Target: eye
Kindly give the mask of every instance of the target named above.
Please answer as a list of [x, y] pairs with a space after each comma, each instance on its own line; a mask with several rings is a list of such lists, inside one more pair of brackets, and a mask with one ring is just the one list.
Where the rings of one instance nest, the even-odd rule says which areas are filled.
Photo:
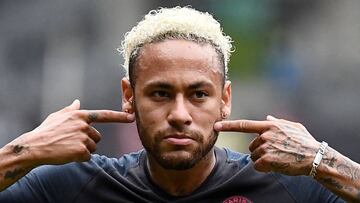
[[151, 93], [152, 97], [159, 98], [166, 98], [170, 97], [170, 94], [168, 92], [159, 90], [160, 91], [155, 91]]
[[203, 99], [207, 97], [208, 95], [209, 94], [203, 91], [195, 91], [194, 94], [194, 98], [197, 99]]

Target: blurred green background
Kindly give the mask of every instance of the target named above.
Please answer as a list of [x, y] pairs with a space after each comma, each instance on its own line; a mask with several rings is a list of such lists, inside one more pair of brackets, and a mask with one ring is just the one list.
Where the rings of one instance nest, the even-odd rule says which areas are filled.
[[[149, 10], [158, 8], [190, 5], [197, 9], [211, 13], [223, 26], [224, 32], [232, 37], [236, 51], [232, 55], [230, 65], [230, 76], [233, 86], [233, 104], [232, 119], [242, 118], [264, 120], [267, 114], [303, 123], [318, 141], [325, 140], [334, 148], [360, 163], [360, 152], [358, 148], [360, 141], [360, 92], [358, 86], [360, 72], [360, 1], [353, 0], [343, 1], [326, 0], [316, 1], [305, 0], [301, 1], [278, 0], [270, 1], [254, 1], [250, 0], [232, 1], [227, 0], [169, 1], [146, 0], [142, 1], [98, 1], [94, 0], [38, 1], [13, 1], [1, 0], [0, 6], [0, 145], [2, 146], [23, 133], [32, 130], [49, 114], [69, 104], [76, 98], [81, 99], [83, 109], [121, 109], [121, 98], [120, 79], [124, 76], [120, 66], [124, 60], [115, 51], [123, 38], [124, 33], [130, 30]], [[119, 156], [124, 153], [140, 149], [141, 145], [134, 125], [122, 124], [101, 124], [95, 126], [103, 133], [103, 139], [98, 148], [98, 153], [110, 156]], [[222, 133], [217, 144], [247, 153], [248, 142], [255, 136], [235, 133]]]

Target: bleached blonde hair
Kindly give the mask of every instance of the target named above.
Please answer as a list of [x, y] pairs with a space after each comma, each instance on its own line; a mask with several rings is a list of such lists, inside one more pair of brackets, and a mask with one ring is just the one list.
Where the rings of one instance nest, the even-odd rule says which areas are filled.
[[232, 51], [232, 41], [230, 37], [223, 33], [220, 23], [214, 19], [212, 15], [206, 12], [201, 12], [189, 7], [178, 7], [180, 6], [172, 8], [160, 8], [157, 10], [152, 10], [134, 27], [130, 31], [126, 33], [124, 38], [118, 51], [121, 52], [124, 58], [124, 62], [123, 66], [128, 77], [129, 72], [129, 68], [132, 59], [136, 57], [140, 48], [145, 44], [162, 41], [166, 39], [181, 39], [198, 42], [199, 43], [208, 43], [214, 46], [217, 52], [220, 52], [222, 61], [224, 65], [224, 74], [227, 75], [229, 59]]

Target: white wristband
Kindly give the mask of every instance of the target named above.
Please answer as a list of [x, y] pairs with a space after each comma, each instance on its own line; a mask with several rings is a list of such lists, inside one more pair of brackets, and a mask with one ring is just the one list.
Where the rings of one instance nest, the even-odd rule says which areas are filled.
[[329, 144], [324, 141], [323, 140], [318, 151], [312, 164], [312, 168], [309, 174], [310, 177], [314, 178], [316, 174], [317, 167], [318, 167], [322, 159], [325, 152], [325, 150], [328, 145]]

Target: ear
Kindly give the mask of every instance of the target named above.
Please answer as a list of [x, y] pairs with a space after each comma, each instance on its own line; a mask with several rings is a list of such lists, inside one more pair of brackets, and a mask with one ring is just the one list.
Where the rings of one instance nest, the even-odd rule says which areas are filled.
[[231, 81], [225, 81], [224, 87], [222, 93], [222, 99], [221, 110], [221, 114], [223, 118], [221, 119], [225, 119], [229, 117], [231, 112]]
[[134, 111], [133, 100], [134, 102], [134, 95], [133, 88], [132, 88], [129, 80], [125, 77], [121, 80], [122, 96], [122, 109], [124, 112], [133, 113]]

